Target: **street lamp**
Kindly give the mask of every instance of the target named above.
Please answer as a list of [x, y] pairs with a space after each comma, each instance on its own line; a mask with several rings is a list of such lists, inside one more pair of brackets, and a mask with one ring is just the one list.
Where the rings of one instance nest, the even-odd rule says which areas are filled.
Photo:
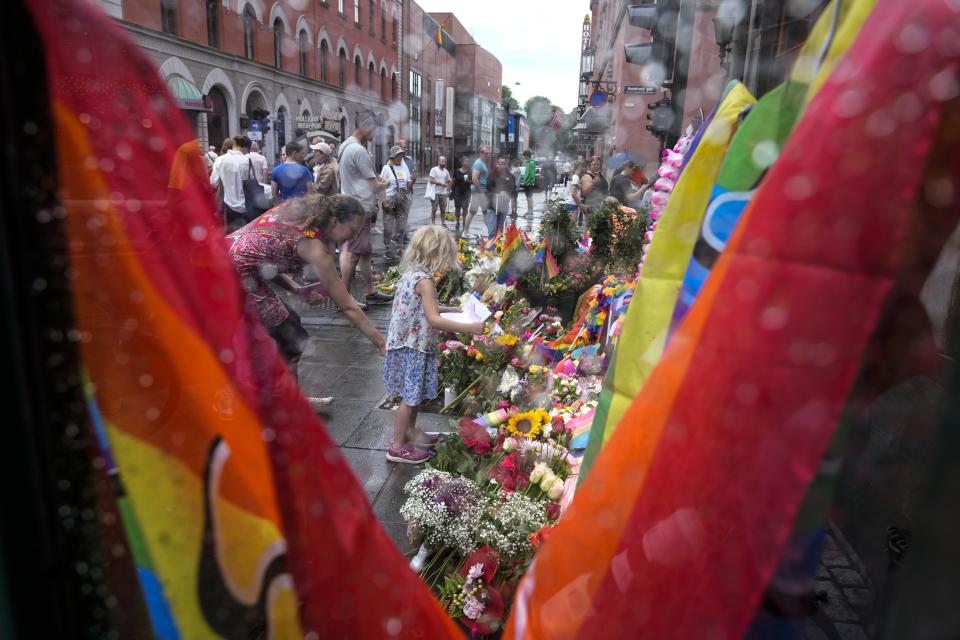
[[721, 5], [717, 15], [713, 19], [715, 31], [715, 39], [720, 49], [719, 54], [721, 66], [724, 63], [726, 56], [731, 50], [731, 45], [738, 20], [728, 7], [727, 3]]

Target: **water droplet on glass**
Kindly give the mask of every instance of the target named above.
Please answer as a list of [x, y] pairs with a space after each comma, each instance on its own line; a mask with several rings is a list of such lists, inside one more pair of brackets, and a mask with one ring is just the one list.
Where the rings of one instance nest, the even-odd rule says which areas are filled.
[[755, 146], [751, 156], [753, 162], [755, 166], [761, 169], [770, 168], [779, 156], [779, 147], [775, 141], [771, 140], [763, 140]]
[[930, 36], [927, 30], [922, 26], [913, 22], [904, 26], [897, 35], [894, 41], [895, 46], [904, 54], [915, 54], [924, 50], [928, 45], [930, 41]]
[[207, 237], [207, 232], [206, 228], [200, 225], [194, 225], [190, 230], [190, 237], [195, 241], [199, 242], [203, 240]]

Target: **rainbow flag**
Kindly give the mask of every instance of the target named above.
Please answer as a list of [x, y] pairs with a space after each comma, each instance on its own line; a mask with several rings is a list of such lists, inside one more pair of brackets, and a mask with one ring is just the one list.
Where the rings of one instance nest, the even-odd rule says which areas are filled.
[[512, 259], [521, 248], [529, 253], [523, 241], [523, 238], [516, 225], [511, 223], [507, 228], [503, 236], [503, 244], [500, 252], [501, 262], [497, 275], [497, 282], [502, 284], [515, 277], [515, 266]]
[[441, 49], [443, 46], [443, 32], [441, 24], [437, 24], [436, 27], [435, 41], [436, 43], [437, 49]]
[[709, 198], [710, 190], [744, 109], [754, 104], [755, 100], [741, 83], [733, 80], [728, 88], [698, 147], [680, 177], [661, 218], [625, 319], [617, 352], [606, 376], [580, 478], [582, 482], [597, 454], [614, 432], [630, 402], [643, 385], [662, 354], [677, 295], [697, 237], [688, 230], [700, 226]]
[[47, 72], [61, 203], [64, 207], [74, 311], [88, 391], [88, 403], [123, 488], [124, 524], [157, 638], [254, 637], [383, 637], [390, 624], [421, 637], [452, 637], [458, 633], [378, 523], [358, 481], [304, 398], [270, 337], [249, 310], [225, 243], [199, 146], [151, 61], [115, 23], [85, 2], [73, 0], [27, 0], [27, 6], [41, 38]]
[[552, 251], [550, 237], [548, 234], [545, 239], [545, 267], [547, 278], [553, 278], [559, 274], [560, 270], [555, 257]]
[[[617, 430], [576, 495], [567, 518], [561, 520], [519, 586], [505, 637], [586, 639], [601, 629], [610, 637], [692, 638], [744, 636], [783, 550], [798, 511], [862, 369], [873, 334], [903, 318], [893, 300], [918, 293], [935, 262], [917, 255], [936, 256], [960, 217], [956, 201], [927, 202], [922, 193], [931, 180], [956, 182], [960, 166], [960, 138], [956, 135], [955, 108], [929, 80], [954, 76], [960, 68], [960, 50], [932, 47], [905, 52], [898, 37], [905, 29], [924, 29], [935, 42], [960, 26], [957, 9], [939, 0], [920, 0], [911, 3], [879, 2], [843, 61], [858, 72], [821, 85], [738, 225], [698, 297], [648, 381], [624, 414], [624, 422], [644, 427]], [[877, 135], [876, 113], [895, 113], [903, 95], [911, 95], [918, 115]], [[887, 334], [899, 344], [913, 338], [914, 325]], [[796, 345], [815, 344], [830, 358], [812, 358]], [[836, 109], [849, 94], [860, 96], [859, 109]], [[887, 162], [888, 149], [911, 150], [900, 162]], [[912, 74], [891, 73], [907, 63]], [[848, 232], [836, 233], [838, 218]], [[744, 281], [752, 285], [744, 297]]]

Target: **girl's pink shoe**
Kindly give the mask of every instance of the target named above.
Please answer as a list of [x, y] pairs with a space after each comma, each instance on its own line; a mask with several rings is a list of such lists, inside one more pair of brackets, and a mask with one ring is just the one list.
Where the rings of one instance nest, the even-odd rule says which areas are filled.
[[420, 464], [432, 457], [432, 454], [415, 447], [412, 443], [407, 443], [399, 448], [395, 448], [391, 445], [386, 454], [386, 459], [395, 462], [411, 464]]

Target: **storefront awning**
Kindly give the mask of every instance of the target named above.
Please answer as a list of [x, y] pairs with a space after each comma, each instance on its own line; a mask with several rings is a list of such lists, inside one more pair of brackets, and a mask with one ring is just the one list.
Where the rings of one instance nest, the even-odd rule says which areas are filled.
[[177, 104], [180, 109], [202, 111], [209, 111], [210, 109], [205, 105], [203, 97], [199, 89], [189, 80], [178, 74], [170, 74], [166, 79], [169, 88]]

